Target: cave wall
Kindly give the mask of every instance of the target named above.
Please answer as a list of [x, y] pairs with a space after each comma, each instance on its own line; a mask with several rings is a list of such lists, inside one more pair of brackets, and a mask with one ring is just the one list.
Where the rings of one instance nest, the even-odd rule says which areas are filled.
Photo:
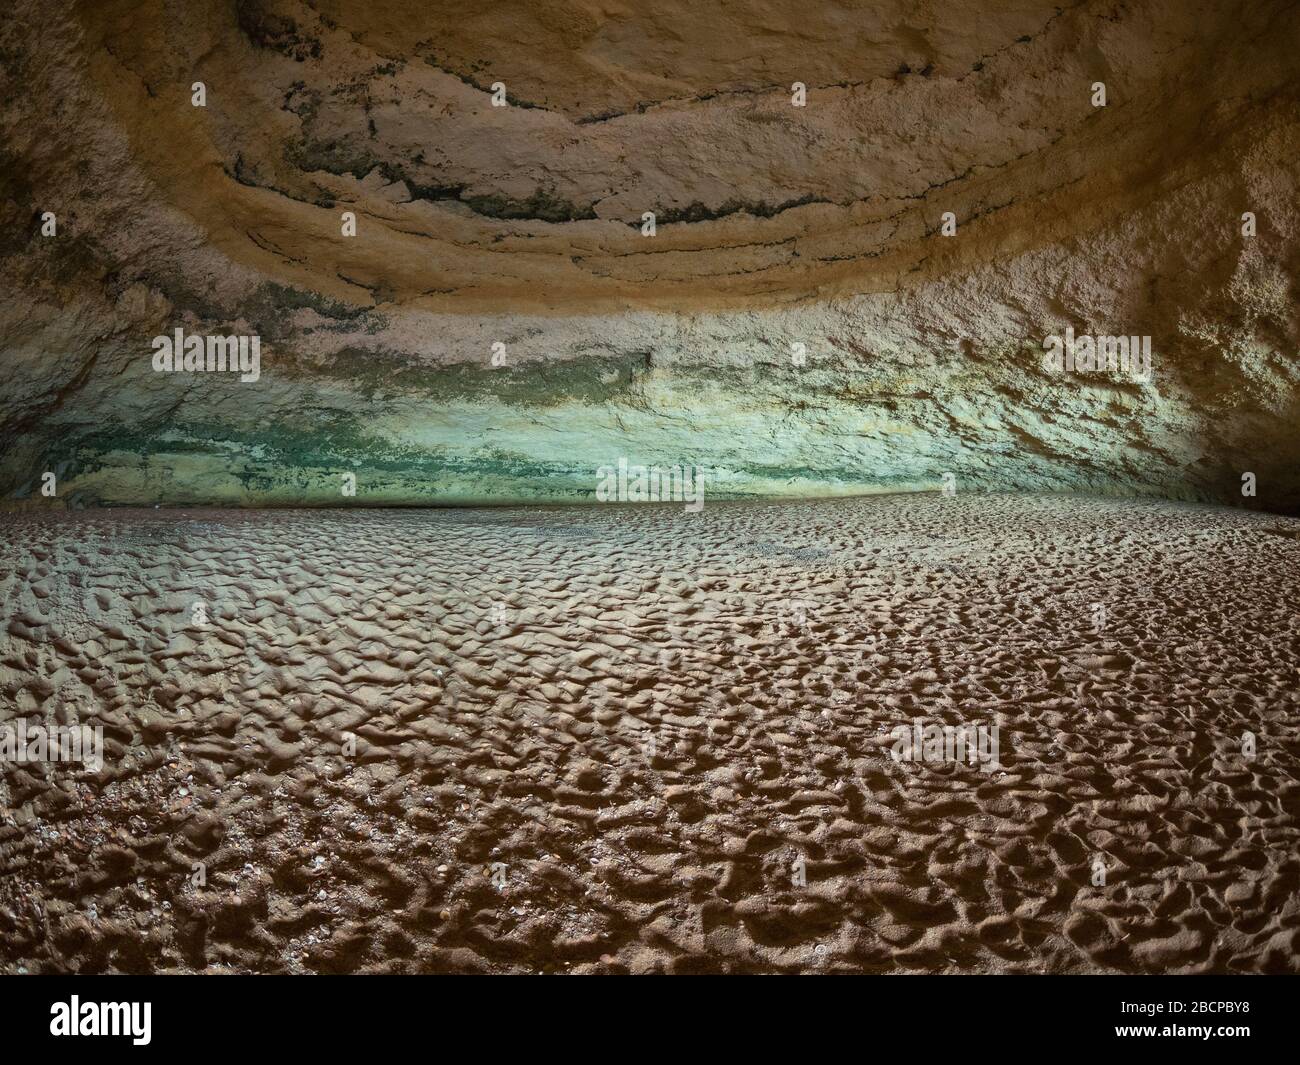
[[[805, 496], [938, 488], [949, 473], [961, 489], [1080, 491], [1226, 501], [1278, 510], [1300, 509], [1300, 327], [1294, 288], [1300, 257], [1300, 6], [1291, 2], [913, 3], [498, 3], [477, 13], [449, 3], [240, 0], [226, 3], [18, 1], [0, 29], [0, 349], [7, 387], [0, 405], [0, 493], [8, 505], [398, 503], [592, 500], [599, 468], [619, 460], [702, 468], [709, 496]], [[155, 372], [151, 339], [173, 332], [260, 336], [261, 375]], [[1151, 374], [1045, 369], [1045, 337], [1076, 333], [1151, 337]], [[40, 496], [45, 471], [58, 476], [57, 499]], [[1257, 475], [1258, 496], [1241, 497], [1242, 473]], [[356, 497], [339, 494], [345, 472], [356, 475]], [[806, 106], [792, 105], [792, 83], [807, 85]], [[356, 215], [356, 236], [341, 233], [342, 212]]]

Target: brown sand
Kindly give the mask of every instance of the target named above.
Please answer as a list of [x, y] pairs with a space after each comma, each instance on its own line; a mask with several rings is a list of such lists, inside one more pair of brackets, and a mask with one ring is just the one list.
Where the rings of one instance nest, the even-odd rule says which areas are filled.
[[[0, 518], [5, 619], [0, 639], [0, 726], [69, 714], [106, 727], [104, 768], [0, 764], [0, 971], [1300, 971], [1300, 792], [1296, 731], [1300, 674], [1300, 520], [1171, 503], [993, 496], [911, 496], [800, 504], [710, 504], [697, 516], [672, 506], [452, 511], [113, 511]], [[893, 761], [890, 729], [917, 719], [999, 724], [1002, 768]], [[209, 626], [192, 626], [194, 601], [206, 603]], [[1240, 750], [1245, 730], [1258, 736], [1254, 759]]]

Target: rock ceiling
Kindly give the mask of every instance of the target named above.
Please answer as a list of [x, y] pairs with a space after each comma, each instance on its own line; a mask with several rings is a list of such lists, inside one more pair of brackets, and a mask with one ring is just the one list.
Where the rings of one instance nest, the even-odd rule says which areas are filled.
[[[0, 255], [2, 355], [10, 377], [0, 474], [7, 496], [33, 500], [41, 471], [58, 468], [73, 502], [337, 502], [340, 470], [359, 473], [358, 502], [590, 499], [596, 467], [619, 456], [706, 466], [718, 493], [807, 495], [936, 487], [945, 471], [973, 489], [1061, 489], [1238, 501], [1241, 473], [1257, 473], [1260, 506], [1300, 506], [1296, 211], [1300, 150], [1300, 8], [1289, 2], [948, 3], [502, 3], [481, 7], [399, 0], [240, 0], [224, 4], [20, 1], [0, 32]], [[255, 385], [152, 372], [149, 338], [174, 329], [262, 336], [264, 375]], [[1152, 337], [1152, 380], [1055, 377], [1040, 369], [1044, 337], [1065, 330]], [[44, 211], [58, 216], [58, 236], [41, 234]], [[806, 85], [806, 106], [792, 106], [793, 83]]]

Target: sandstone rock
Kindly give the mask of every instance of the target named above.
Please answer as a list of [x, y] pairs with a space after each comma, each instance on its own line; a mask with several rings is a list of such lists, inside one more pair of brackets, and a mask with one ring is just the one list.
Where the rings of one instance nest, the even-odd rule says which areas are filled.
[[[1300, 154], [1300, 9], [1288, 1], [1136, 0], [1131, 4], [957, 1], [919, 25], [907, 2], [615, 5], [510, 0], [475, 13], [449, 3], [246, 0], [218, 5], [16, 3], [0, 30], [0, 339], [7, 383], [0, 409], [0, 495], [42, 506], [41, 474], [55, 471], [63, 504], [456, 502], [593, 499], [598, 467], [618, 459], [702, 468], [708, 495], [816, 495], [939, 488], [948, 473], [960, 489], [1076, 490], [1228, 500], [1275, 509], [1300, 507], [1296, 204]], [[150, 340], [173, 331], [261, 337], [261, 377], [153, 371]], [[1152, 378], [1044, 371], [1044, 337], [1076, 333], [1152, 337]], [[1258, 496], [1242, 500], [1242, 473], [1258, 475]], [[807, 86], [807, 106], [792, 106], [793, 82]], [[42, 236], [43, 212], [57, 215], [57, 235]], [[342, 236], [343, 211], [356, 215], [356, 237]], [[1093, 83], [1106, 84], [1106, 107], [1092, 106]], [[491, 105], [499, 81], [509, 105]]]

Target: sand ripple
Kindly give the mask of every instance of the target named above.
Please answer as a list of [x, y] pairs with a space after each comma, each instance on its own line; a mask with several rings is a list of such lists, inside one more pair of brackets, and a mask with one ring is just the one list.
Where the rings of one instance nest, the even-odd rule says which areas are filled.
[[[0, 722], [77, 719], [106, 729], [104, 768], [0, 764], [0, 971], [1300, 971], [1300, 746], [1300, 521], [1174, 504], [1049, 498], [913, 496], [801, 504], [711, 504], [698, 516], [670, 507], [415, 511], [120, 511], [1, 519]], [[914, 720], [998, 723], [1002, 768], [893, 761], [889, 730]], [[1255, 757], [1242, 755], [1242, 732], [1258, 736]]]

